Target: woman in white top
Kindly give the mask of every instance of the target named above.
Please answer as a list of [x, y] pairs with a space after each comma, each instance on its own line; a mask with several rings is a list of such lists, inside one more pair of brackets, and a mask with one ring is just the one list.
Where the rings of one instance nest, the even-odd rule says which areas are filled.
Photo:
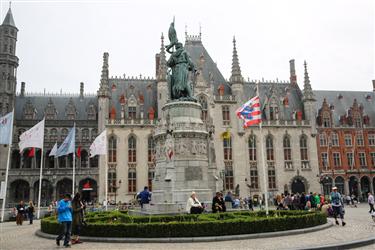
[[202, 213], [203, 209], [202, 205], [201, 204], [197, 198], [195, 192], [192, 192], [192, 193], [187, 202], [186, 209], [187, 212], [191, 214], [198, 214]]

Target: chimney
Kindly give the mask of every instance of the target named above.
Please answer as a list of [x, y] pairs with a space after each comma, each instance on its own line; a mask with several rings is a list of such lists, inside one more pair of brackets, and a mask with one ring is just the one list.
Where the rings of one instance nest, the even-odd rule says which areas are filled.
[[374, 93], [375, 91], [375, 78], [373, 81], [372, 79], [373, 91]]
[[21, 89], [20, 96], [23, 97], [25, 96], [25, 82], [21, 82]]
[[296, 60], [292, 59], [289, 61], [290, 67], [290, 82], [292, 86], [298, 85], [297, 84], [297, 78], [295, 70], [295, 61]]
[[80, 98], [83, 99], [84, 93], [84, 83], [82, 82], [80, 82]]

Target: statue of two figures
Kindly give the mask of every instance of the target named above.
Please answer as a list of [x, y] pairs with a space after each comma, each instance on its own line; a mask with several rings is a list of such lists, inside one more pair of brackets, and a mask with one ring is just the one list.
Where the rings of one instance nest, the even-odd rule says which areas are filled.
[[193, 96], [193, 92], [192, 88], [194, 83], [195, 75], [196, 71], [194, 65], [186, 51], [182, 43], [178, 42], [176, 31], [174, 25], [174, 19], [170, 26], [168, 34], [170, 44], [166, 46], [166, 51], [171, 54], [170, 58], [167, 62], [168, 67], [170, 67], [172, 73], [168, 75], [170, 95], [170, 100], [191, 101], [198, 101]]

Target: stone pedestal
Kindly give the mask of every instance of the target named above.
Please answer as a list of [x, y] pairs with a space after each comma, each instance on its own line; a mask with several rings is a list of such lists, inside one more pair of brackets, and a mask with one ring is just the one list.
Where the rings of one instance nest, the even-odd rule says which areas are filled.
[[216, 190], [215, 173], [216, 167], [209, 163], [209, 134], [206, 126], [201, 119], [201, 108], [200, 104], [193, 102], [174, 101], [166, 104], [163, 108], [163, 112], [161, 121], [155, 131], [154, 137], [156, 153], [156, 170], [153, 182], [152, 202], [155, 206], [150, 206], [150, 209], [162, 213], [172, 213], [181, 211], [185, 211], [186, 203], [192, 192], [195, 191], [200, 202], [211, 203], [213, 195]]

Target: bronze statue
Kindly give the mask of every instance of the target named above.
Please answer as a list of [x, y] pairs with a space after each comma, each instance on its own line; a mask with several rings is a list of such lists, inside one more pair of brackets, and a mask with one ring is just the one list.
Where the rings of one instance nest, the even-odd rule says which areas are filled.
[[[171, 69], [172, 73], [169, 76], [169, 82], [170, 94], [171, 100], [192, 101], [197, 101], [193, 96], [191, 87], [190, 72], [195, 76], [195, 67], [186, 51], [183, 46], [182, 43], [178, 42], [176, 31], [174, 27], [174, 20], [170, 26], [168, 35], [170, 42], [170, 44], [166, 46], [166, 51], [171, 54], [167, 64]], [[176, 50], [169, 51], [174, 48]]]

